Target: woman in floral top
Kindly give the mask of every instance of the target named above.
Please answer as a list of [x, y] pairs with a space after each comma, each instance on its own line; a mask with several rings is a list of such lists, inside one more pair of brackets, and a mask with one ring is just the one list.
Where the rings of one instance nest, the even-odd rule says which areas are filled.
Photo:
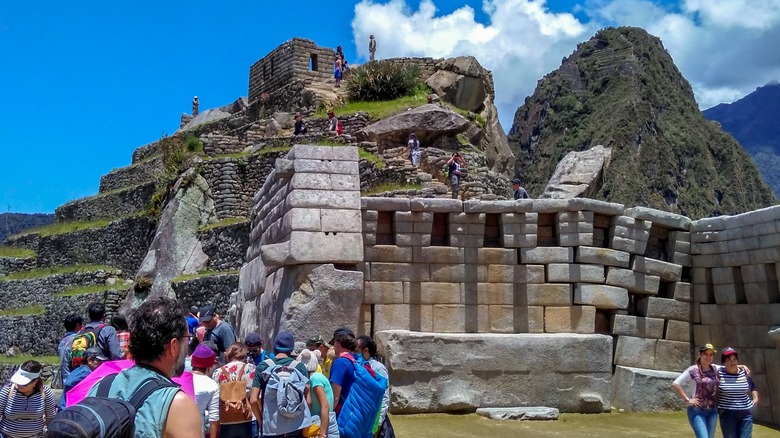
[[[717, 366], [712, 364], [715, 350], [712, 344], [705, 344], [700, 347], [699, 354], [695, 364], [684, 371], [674, 382], [672, 386], [686, 403], [688, 418], [696, 438], [714, 438], [717, 418], [717, 399], [718, 385]], [[683, 387], [695, 383], [695, 390], [692, 396], [687, 395]]]
[[[245, 363], [248, 352], [247, 348], [243, 343], [235, 342], [228, 347], [225, 353], [227, 364], [215, 370], [212, 377], [214, 381], [221, 385], [230, 381], [236, 381], [239, 377], [246, 382], [247, 398], [247, 407], [248, 405], [248, 395], [251, 390], [255, 372], [255, 367], [252, 363]], [[244, 422], [225, 424], [220, 418], [220, 438], [239, 438], [252, 437], [253, 431], [252, 425], [253, 421], [250, 416], [250, 420]]]

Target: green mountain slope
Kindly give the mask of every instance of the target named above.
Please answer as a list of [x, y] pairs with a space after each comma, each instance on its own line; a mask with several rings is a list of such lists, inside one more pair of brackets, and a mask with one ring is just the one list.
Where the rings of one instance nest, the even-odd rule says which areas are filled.
[[20, 232], [27, 229], [48, 225], [54, 222], [54, 214], [34, 214], [12, 213], [0, 213], [0, 245], [9, 236]]
[[533, 196], [540, 195], [559, 161], [570, 151], [587, 149], [600, 144], [612, 148], [612, 160], [605, 172], [604, 182], [596, 196], [600, 199], [632, 205], [641, 205], [683, 214], [693, 218], [739, 213], [771, 205], [777, 201], [748, 155], [732, 137], [721, 130], [717, 124], [707, 121], [699, 111], [690, 86], [680, 73], [659, 39], [638, 28], [605, 28], [587, 42], [581, 43], [573, 54], [563, 60], [561, 67], [540, 80], [535, 91], [517, 111], [509, 135], [509, 142], [517, 159], [516, 172], [524, 177]]

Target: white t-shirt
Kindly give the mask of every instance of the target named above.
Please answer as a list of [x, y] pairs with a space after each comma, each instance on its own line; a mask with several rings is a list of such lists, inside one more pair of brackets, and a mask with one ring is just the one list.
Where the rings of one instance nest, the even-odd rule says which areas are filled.
[[214, 422], [219, 421], [219, 386], [211, 377], [195, 373], [193, 373], [193, 385], [196, 398], [196, 402], [200, 412], [203, 413], [204, 424], [204, 428], [208, 428], [210, 422]]

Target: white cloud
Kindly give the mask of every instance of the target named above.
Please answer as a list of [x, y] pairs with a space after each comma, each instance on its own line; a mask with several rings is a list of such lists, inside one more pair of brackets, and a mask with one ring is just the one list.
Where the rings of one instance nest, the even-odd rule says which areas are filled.
[[382, 3], [364, 0], [356, 5], [352, 27], [359, 57], [367, 58], [368, 35], [374, 33], [378, 43], [377, 57], [416, 56], [446, 57], [472, 54], [487, 68], [493, 71], [496, 90], [496, 104], [505, 129], [509, 128], [515, 111], [533, 91], [537, 81], [560, 65], [561, 59], [575, 50], [577, 43], [588, 40], [599, 28], [609, 25], [626, 25], [642, 27], [660, 38], [683, 74], [691, 82], [701, 108], [738, 99], [764, 83], [780, 78], [780, 53], [775, 46], [780, 37], [780, 0], [678, 0], [677, 4], [655, 0], [583, 0], [575, 9], [591, 17], [586, 24], [571, 14], [551, 12], [545, 0], [483, 0], [482, 10], [488, 17], [487, 24], [476, 22], [474, 9], [465, 5], [449, 14], [437, 14], [435, 0], [422, 0], [418, 9], [413, 11], [404, 0], [392, 0]]

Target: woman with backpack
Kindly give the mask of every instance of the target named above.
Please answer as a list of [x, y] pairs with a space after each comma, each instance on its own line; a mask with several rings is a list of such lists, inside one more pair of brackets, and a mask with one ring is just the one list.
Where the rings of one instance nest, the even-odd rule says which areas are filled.
[[212, 379], [219, 384], [220, 410], [220, 438], [241, 438], [252, 437], [252, 427], [253, 415], [249, 403], [248, 392], [251, 388], [255, 373], [255, 364], [245, 363], [248, 352], [247, 347], [242, 342], [235, 342], [227, 348], [225, 355], [227, 364], [215, 370]]
[[49, 387], [43, 383], [41, 376], [42, 364], [31, 359], [22, 364], [0, 391], [0, 436], [7, 438], [26, 438], [43, 437], [44, 426], [54, 417], [56, 411], [56, 401]]
[[129, 325], [124, 315], [120, 313], [117, 313], [111, 317], [111, 324], [115, 329], [117, 334], [117, 338], [122, 356], [121, 359], [129, 359], [131, 358], [128, 350], [130, 339]]
[[320, 422], [320, 427], [319, 438], [339, 438], [339, 434], [332, 388], [329, 381], [321, 372], [317, 372], [321, 352], [318, 350], [304, 350], [298, 357], [299, 361], [304, 364], [309, 372], [309, 396], [307, 401], [309, 405], [312, 416], [319, 416]]

